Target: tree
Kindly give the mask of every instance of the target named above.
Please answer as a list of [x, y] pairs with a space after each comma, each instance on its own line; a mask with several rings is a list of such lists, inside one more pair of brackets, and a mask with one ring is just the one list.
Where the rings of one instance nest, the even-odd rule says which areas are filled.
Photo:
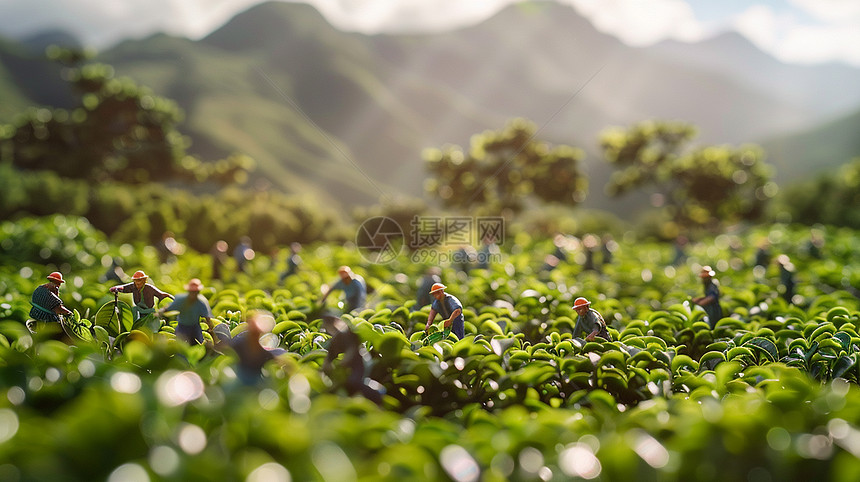
[[64, 177], [81, 178], [99, 181], [114, 180], [133, 183], [141, 183], [175, 177], [180, 170], [178, 161], [184, 156], [186, 142], [175, 126], [182, 116], [178, 107], [171, 101], [157, 96], [128, 79], [115, 79], [112, 67], [102, 64], [84, 64], [85, 55], [74, 55], [65, 49], [48, 49], [50, 58], [64, 65], [63, 76], [72, 86], [78, 105], [69, 111], [62, 109], [32, 108], [15, 123], [13, 133], [1, 142], [12, 145], [3, 152], [11, 152], [12, 161], [19, 168], [33, 170], [51, 170]]
[[821, 223], [860, 229], [860, 213], [857, 208], [860, 203], [860, 156], [845, 164], [837, 170], [819, 175], [817, 178], [796, 184], [787, 188], [780, 197], [779, 213], [790, 215], [790, 221], [809, 225]]
[[746, 220], [753, 221], [761, 218], [766, 204], [777, 192], [776, 184], [770, 181], [772, 168], [763, 161], [764, 153], [758, 146], [746, 145], [736, 148], [725, 146], [710, 146], [691, 148], [687, 145], [696, 135], [695, 127], [685, 123], [648, 121], [637, 124], [628, 129], [612, 128], [601, 133], [600, 141], [606, 160], [617, 168], [606, 187], [610, 196], [621, 196], [631, 191], [651, 188], [657, 190], [651, 201], [661, 207], [676, 226], [716, 228], [724, 224]]
[[467, 153], [457, 146], [428, 150], [425, 154], [425, 163], [430, 175], [426, 187], [427, 191], [442, 200], [444, 206], [466, 210], [478, 209], [496, 213], [506, 210], [517, 212], [522, 210], [528, 200], [573, 205], [583, 201], [587, 188], [587, 181], [577, 166], [584, 156], [582, 150], [565, 145], [553, 146], [535, 139], [536, 129], [534, 124], [526, 120], [518, 119], [511, 122], [501, 131], [488, 131], [472, 137], [471, 150]]
[[127, 78], [115, 78], [113, 68], [107, 64], [86, 63], [87, 55], [75, 51], [53, 47], [48, 49], [49, 58], [64, 66], [62, 74], [72, 87], [77, 105], [71, 109], [32, 108], [21, 116], [13, 125], [0, 129], [0, 154], [20, 169], [54, 171], [62, 177], [141, 184], [153, 181], [180, 180], [199, 182], [210, 180], [220, 183], [244, 182], [255, 163], [247, 156], [235, 155], [215, 163], [203, 163], [186, 154], [188, 140], [176, 129], [184, 114], [173, 101], [156, 95]]

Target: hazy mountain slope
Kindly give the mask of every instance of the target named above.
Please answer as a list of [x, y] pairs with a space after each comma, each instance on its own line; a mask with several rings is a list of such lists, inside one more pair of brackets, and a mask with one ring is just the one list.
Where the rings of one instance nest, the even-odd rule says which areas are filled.
[[[260, 165], [261, 182], [290, 192], [311, 193], [345, 202], [373, 202], [398, 192], [421, 195], [423, 176], [421, 149], [453, 143], [467, 146], [473, 133], [500, 128], [512, 117], [528, 117], [539, 126], [539, 138], [585, 148], [589, 154], [585, 168], [593, 176], [591, 205], [605, 203], [599, 194], [608, 171], [596, 149], [598, 132], [610, 125], [627, 125], [650, 118], [681, 119], [699, 126], [701, 143], [743, 143], [804, 130], [828, 111], [832, 92], [804, 90], [806, 85], [820, 85], [830, 68], [783, 66], [748, 44], [728, 37], [678, 48], [666, 42], [657, 48], [632, 48], [596, 30], [572, 8], [552, 2], [512, 5], [481, 24], [448, 32], [423, 35], [366, 35], [335, 30], [316, 9], [304, 4], [273, 2], [253, 6], [199, 42], [162, 35], [120, 44], [96, 58], [158, 93], [175, 100], [187, 114], [181, 129], [193, 139], [192, 152], [213, 160], [237, 151], [254, 157]], [[11, 74], [0, 78], [0, 85], [16, 101], [0, 108], [0, 117], [30, 102], [62, 106], [63, 98], [45, 79], [59, 83], [57, 67], [14, 53], [0, 43], [0, 67]], [[788, 167], [807, 162], [804, 152], [786, 149], [778, 156]], [[762, 63], [765, 79], [729, 68], [733, 64], [748, 70]], [[849, 79], [859, 69], [838, 69]], [[827, 142], [834, 147], [844, 140], [833, 138]]]
[[220, 158], [234, 152], [246, 153], [256, 159], [266, 180], [282, 190], [301, 193], [312, 191], [318, 195], [328, 195], [333, 189], [339, 199], [361, 198], [365, 200], [376, 198], [377, 194], [354, 169], [338, 168], [350, 151], [335, 135], [318, 130], [302, 111], [293, 107], [291, 88], [293, 79], [262, 52], [229, 52], [185, 39], [157, 36], [139, 42], [122, 44], [105, 55], [103, 60], [115, 66], [118, 74], [132, 77], [160, 94], [175, 99], [187, 114], [183, 130], [195, 140], [191, 151], [206, 159]]
[[769, 91], [791, 103], [813, 111], [817, 120], [850, 111], [860, 104], [860, 69], [840, 64], [832, 64], [809, 66], [792, 65], [784, 63], [763, 52], [738, 33], [725, 33], [694, 44], [671, 41], [663, 42], [648, 49], [653, 52], [673, 61], [680, 61], [703, 70], [723, 75], [727, 74], [756, 89]]
[[0, 122], [9, 121], [17, 114], [29, 107], [35, 105], [65, 107], [71, 105], [72, 97], [67, 85], [61, 81], [59, 74], [60, 70], [59, 66], [47, 62], [40, 58], [35, 56], [32, 49], [20, 43], [0, 37]]
[[[769, 161], [774, 164], [777, 170], [777, 180], [786, 181], [804, 178], [824, 170], [830, 170], [860, 156], [860, 109], [850, 114], [820, 125], [813, 129], [782, 136], [764, 141], [762, 145], [768, 153]], [[802, 159], [806, 162], [797, 162]]]
[[53, 29], [40, 32], [23, 39], [21, 43], [31, 49], [36, 54], [44, 52], [47, 47], [54, 45], [66, 48], [74, 48], [79, 49], [83, 48], [82, 44], [79, 39], [69, 32], [61, 29]]

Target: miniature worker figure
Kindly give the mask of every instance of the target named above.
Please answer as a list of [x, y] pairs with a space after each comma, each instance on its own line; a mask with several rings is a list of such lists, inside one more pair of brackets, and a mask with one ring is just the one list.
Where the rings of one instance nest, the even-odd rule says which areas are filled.
[[810, 238], [806, 245], [806, 252], [809, 257], [819, 260], [823, 258], [822, 250], [825, 243], [824, 236], [821, 230], [817, 229], [811, 229]]
[[[103, 275], [98, 280], [103, 283], [112, 281], [121, 283], [126, 275], [123, 271], [122, 266], [122, 260], [117, 257], [106, 257], [110, 259], [110, 264]], [[105, 259], [103, 257], [102, 262], [104, 263]]]
[[559, 233], [554, 236], [553, 242], [555, 249], [552, 255], [560, 262], [568, 262], [568, 256], [567, 251], [569, 243], [568, 237], [563, 234]]
[[429, 267], [421, 279], [417, 291], [416, 303], [413, 307], [413, 311], [419, 310], [424, 307], [432, 303], [433, 299], [430, 293], [433, 285], [441, 282], [441, 270], [437, 267]]
[[762, 240], [758, 245], [755, 255], [753, 263], [754, 267], [760, 266], [766, 269], [771, 260], [770, 243], [766, 240]]
[[574, 302], [573, 309], [577, 312], [578, 316], [573, 331], [573, 336], [578, 337], [582, 333], [588, 333], [585, 337], [585, 341], [595, 341], [595, 337], [598, 336], [607, 340], [611, 340], [606, 323], [599, 312], [589, 307], [592, 303], [583, 297], [578, 297]]
[[213, 246], [210, 251], [210, 255], [212, 259], [212, 280], [220, 280], [222, 276], [222, 271], [228, 258], [227, 254], [228, 244], [225, 240], [218, 240]]
[[160, 301], [166, 298], [174, 299], [174, 296], [159, 289], [152, 284], [146, 282], [148, 277], [143, 271], [137, 270], [132, 277], [132, 282], [122, 285], [118, 285], [110, 288], [110, 293], [131, 293], [133, 298], [134, 304], [132, 307], [134, 321], [155, 312], [155, 297]]
[[482, 240], [482, 247], [478, 250], [476, 259], [478, 269], [489, 269], [493, 260], [500, 258], [500, 249], [496, 243], [496, 239], [494, 236], [487, 234]]
[[290, 251], [287, 257], [287, 266], [285, 271], [281, 273], [279, 280], [281, 284], [286, 278], [295, 274], [302, 263], [302, 260], [298, 253], [300, 252], [302, 247], [300, 243], [294, 241], [290, 246]]
[[565, 235], [559, 233], [554, 236], [553, 242], [555, 249], [552, 254], [547, 254], [544, 259], [544, 263], [540, 271], [543, 272], [549, 272], [555, 269], [560, 264], [568, 260], [567, 247], [570, 243]]
[[699, 276], [703, 280], [704, 296], [693, 298], [691, 302], [703, 307], [706, 313], [711, 329], [714, 329], [716, 324], [722, 317], [722, 310], [720, 304], [720, 294], [717, 282], [714, 278], [715, 273], [710, 266], [702, 266]]
[[583, 238], [582, 242], [585, 258], [583, 264], [583, 271], [598, 271], [595, 261], [594, 256], [595, 251], [598, 247], [599, 239], [596, 235], [590, 234], [586, 234]]
[[31, 303], [32, 307], [29, 313], [30, 317], [37, 321], [56, 322], [61, 322], [60, 316], [70, 315], [72, 312], [65, 307], [59, 296], [59, 288], [61, 284], [65, 282], [60, 272], [53, 272], [47, 276], [48, 282], [37, 287], [34, 291], [31, 298]]
[[[350, 395], [359, 393], [368, 399], [378, 404], [382, 404], [382, 396], [381, 385], [364, 376], [372, 360], [357, 334], [352, 331], [346, 321], [337, 317], [328, 315], [322, 317], [322, 329], [331, 336], [328, 346], [328, 351], [322, 367], [325, 374], [338, 383], [342, 383]], [[340, 354], [344, 354], [335, 370], [334, 362]]]
[[686, 251], [689, 240], [684, 235], [680, 235], [676, 237], [673, 246], [673, 257], [672, 266], [678, 266], [686, 262], [687, 256]]
[[230, 341], [230, 346], [238, 356], [237, 378], [245, 385], [254, 385], [262, 381], [262, 368], [270, 361], [275, 359], [283, 350], [268, 350], [260, 344], [260, 337], [270, 332], [275, 325], [274, 317], [270, 313], [254, 311], [246, 319], [246, 330], [240, 333]]
[[177, 296], [170, 305], [160, 311], [178, 311], [176, 333], [178, 337], [190, 344], [194, 343], [203, 344], [204, 340], [199, 318], [204, 318], [208, 326], [208, 330], [211, 334], [213, 326], [211, 309], [206, 298], [200, 295], [203, 285], [199, 279], [195, 278], [189, 281], [185, 288], [189, 293]]
[[434, 299], [431, 304], [431, 307], [425, 329], [428, 329], [435, 319], [438, 312], [444, 319], [444, 327], [449, 329], [460, 339], [465, 338], [465, 326], [464, 316], [462, 310], [462, 303], [454, 296], [443, 291], [448, 287], [441, 283], [436, 283], [432, 285], [430, 292]]
[[605, 234], [602, 238], [601, 250], [602, 254], [602, 265], [607, 265], [612, 264], [615, 252], [619, 249], [619, 245], [613, 238], [610, 234]]
[[242, 236], [239, 243], [235, 248], [233, 253], [238, 271], [243, 273], [247, 271], [247, 263], [255, 258], [255, 253], [251, 246], [252, 246], [250, 237], [246, 236]]
[[366, 300], [366, 292], [367, 292], [365, 280], [361, 276], [356, 274], [347, 266], [342, 266], [338, 268], [338, 273], [340, 280], [327, 289], [320, 301], [322, 305], [331, 292], [335, 290], [343, 290], [346, 304], [345, 309], [346, 312], [351, 312], [359, 308], [363, 308]]
[[777, 257], [776, 261], [779, 267], [780, 276], [781, 294], [782, 297], [786, 302], [791, 303], [794, 296], [795, 282], [794, 276], [795, 268], [789, 257], [784, 254], [782, 254]]
[[174, 233], [170, 231], [166, 231], [162, 236], [161, 240], [156, 247], [158, 251], [160, 259], [163, 264], [172, 264], [176, 262], [177, 256], [184, 254], [185, 247], [174, 238]]
[[453, 252], [451, 257], [452, 265], [461, 273], [468, 273], [472, 268], [472, 264], [477, 258], [477, 253], [473, 247], [469, 245], [464, 244], [459, 246], [457, 250]]

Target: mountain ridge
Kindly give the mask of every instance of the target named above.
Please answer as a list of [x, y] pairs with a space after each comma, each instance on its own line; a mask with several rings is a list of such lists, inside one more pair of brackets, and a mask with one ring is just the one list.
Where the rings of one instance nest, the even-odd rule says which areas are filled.
[[[271, 2], [252, 6], [199, 41], [159, 34], [142, 39], [124, 41], [96, 57], [114, 66], [118, 75], [128, 76], [175, 101], [187, 112], [181, 129], [193, 139], [192, 152], [208, 160], [239, 151], [257, 159], [263, 176], [258, 182], [289, 192], [306, 193], [350, 205], [399, 195], [422, 196], [422, 149], [450, 144], [467, 145], [472, 134], [502, 127], [510, 117], [527, 117], [539, 126], [539, 138], [584, 148], [589, 153], [584, 166], [598, 184], [610, 169], [598, 159], [597, 135], [603, 128], [657, 118], [689, 121], [701, 128], [700, 143], [744, 143], [805, 131], [842, 113], [835, 107], [795, 99], [784, 92], [819, 81], [823, 74], [810, 74], [802, 81], [780, 88], [725, 68], [730, 60], [695, 59], [697, 45], [684, 52], [668, 43], [656, 48], [634, 48], [598, 31], [572, 8], [551, 2], [508, 7], [480, 24], [435, 34], [365, 34], [339, 31], [309, 4]], [[606, 198], [593, 187], [587, 204], [608, 204]], [[765, 53], [752, 50], [736, 63], [746, 65]], [[714, 51], [724, 48], [716, 38], [701, 51]], [[860, 68], [842, 72], [860, 83]], [[8, 67], [0, 56], [0, 70]]]

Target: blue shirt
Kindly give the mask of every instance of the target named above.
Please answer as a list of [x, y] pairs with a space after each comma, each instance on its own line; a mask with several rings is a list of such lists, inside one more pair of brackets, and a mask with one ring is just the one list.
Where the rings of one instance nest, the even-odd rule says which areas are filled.
[[703, 306], [703, 308], [707, 314], [711, 328], [713, 329], [718, 321], [722, 318], [722, 312], [720, 304], [720, 294], [718, 286], [713, 282], [712, 282], [705, 286], [705, 296], [713, 296], [715, 301]]
[[354, 275], [350, 283], [346, 284], [342, 279], [340, 280], [332, 286], [331, 290], [335, 290], [339, 289], [344, 291], [347, 306], [345, 311], [351, 311], [364, 306], [366, 299], [366, 287], [364, 279], [359, 275]]
[[445, 296], [440, 300], [434, 298], [431, 304], [431, 308], [442, 316], [444, 320], [450, 319], [451, 314], [458, 309], [461, 309], [461, 314], [453, 320], [451, 328], [455, 335], [457, 335], [459, 339], [463, 339], [465, 335], [464, 330], [464, 316], [462, 310], [462, 303], [454, 296], [445, 292]]
[[177, 296], [173, 302], [166, 308], [166, 311], [179, 311], [177, 319], [179, 325], [190, 326], [199, 326], [201, 317], [211, 318], [212, 316], [210, 307], [206, 298], [198, 294], [196, 298], [189, 298], [189, 294]]

